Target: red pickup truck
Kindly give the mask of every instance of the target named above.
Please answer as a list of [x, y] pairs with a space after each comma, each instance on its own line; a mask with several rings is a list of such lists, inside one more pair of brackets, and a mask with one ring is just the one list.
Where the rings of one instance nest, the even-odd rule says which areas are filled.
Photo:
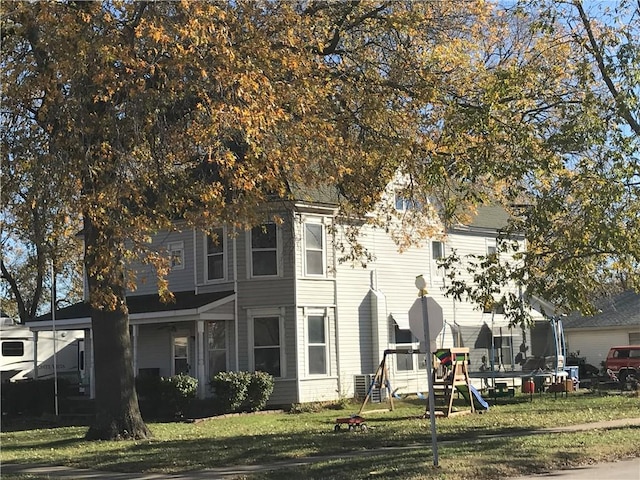
[[640, 345], [629, 345], [627, 346], [617, 346], [610, 349], [605, 362], [605, 368], [616, 374], [620, 382], [624, 383], [628, 375], [632, 375], [637, 379], [639, 378], [640, 368]]

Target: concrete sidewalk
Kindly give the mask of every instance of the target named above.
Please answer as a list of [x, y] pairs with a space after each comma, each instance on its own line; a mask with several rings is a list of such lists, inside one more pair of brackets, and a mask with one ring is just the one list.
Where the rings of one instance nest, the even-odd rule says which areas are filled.
[[577, 467], [565, 470], [557, 470], [546, 473], [513, 478], [510, 480], [542, 480], [546, 479], [573, 480], [640, 480], [640, 457], [632, 459], [628, 459], [615, 462], [600, 464]]
[[[17, 464], [8, 464], [0, 465], [0, 479], [5, 474], [34, 476], [38, 478], [90, 480], [148, 480], [227, 479], [239, 476], [312, 464], [317, 462], [354, 457], [368, 457], [391, 454], [398, 451], [426, 448], [429, 444], [415, 445], [405, 447], [386, 447], [373, 450], [346, 452], [334, 455], [308, 457], [258, 465], [245, 465], [224, 467], [173, 474], [118, 473], [114, 472], [71, 468], [62, 466]], [[640, 480], [640, 457], [633, 459], [610, 463], [579, 467], [523, 477], [518, 477], [512, 480], [556, 478], [564, 480], [592, 479], [605, 480]], [[509, 434], [491, 435], [480, 435], [477, 439], [508, 436], [513, 437], [554, 433], [576, 432], [597, 429], [623, 428], [630, 426], [640, 426], [640, 418], [632, 418], [597, 422], [561, 427], [556, 427], [538, 430], [517, 431]], [[455, 444], [460, 440], [442, 440], [439, 444]]]

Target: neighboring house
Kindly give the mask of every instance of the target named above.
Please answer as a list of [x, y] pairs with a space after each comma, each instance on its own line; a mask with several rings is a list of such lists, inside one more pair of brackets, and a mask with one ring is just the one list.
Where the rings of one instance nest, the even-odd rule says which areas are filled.
[[[358, 239], [371, 256], [366, 266], [339, 261], [346, 230], [337, 217], [334, 203], [315, 200], [292, 202], [282, 213], [282, 224], [267, 223], [247, 231], [233, 232], [222, 226], [212, 229], [208, 234], [189, 228], [157, 234], [153, 245], [167, 251], [173, 267], [168, 276], [170, 289], [175, 293], [175, 304], [159, 303], [153, 271], [147, 266], [137, 266], [138, 289], [128, 296], [135, 374], [168, 376], [185, 372], [199, 379], [199, 396], [210, 396], [208, 381], [217, 372], [227, 370], [263, 370], [276, 378], [271, 405], [286, 405], [301, 402], [332, 400], [364, 393], [385, 349], [398, 346], [418, 348], [419, 342], [408, 329], [408, 311], [419, 295], [414, 284], [416, 275], [424, 274], [430, 285], [428, 293], [442, 306], [445, 325], [437, 340], [438, 346], [464, 345], [471, 348], [471, 370], [479, 370], [483, 356], [492, 360], [496, 370], [520, 371], [527, 355], [548, 356], [546, 344], [537, 346], [529, 331], [509, 328], [503, 314], [478, 311], [474, 305], [446, 298], [441, 291], [447, 280], [437, 261], [455, 248], [460, 255], [494, 253], [497, 231], [506, 221], [505, 213], [495, 208], [482, 208], [470, 223], [451, 229], [444, 237], [426, 241], [401, 253], [385, 228], [363, 227]], [[423, 355], [397, 355], [391, 367], [393, 388], [408, 392], [427, 389]], [[55, 312], [58, 328], [85, 330], [88, 362], [91, 366], [91, 323], [88, 305], [83, 303]], [[50, 314], [31, 323], [32, 330], [50, 330]], [[411, 205], [396, 201], [399, 216]], [[93, 396], [93, 382], [88, 382]]]
[[620, 294], [602, 299], [597, 304], [600, 313], [590, 316], [571, 315], [564, 322], [568, 352], [574, 353], [580, 357], [585, 357], [585, 362], [600, 369], [611, 347], [622, 345], [640, 345], [640, 294], [632, 291], [626, 291]]

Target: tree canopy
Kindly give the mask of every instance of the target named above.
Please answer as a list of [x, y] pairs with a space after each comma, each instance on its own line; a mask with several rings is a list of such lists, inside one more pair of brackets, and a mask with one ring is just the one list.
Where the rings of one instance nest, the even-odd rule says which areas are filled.
[[[149, 249], [149, 236], [180, 218], [205, 229], [224, 223], [242, 228], [256, 223], [268, 201], [291, 199], [294, 186], [335, 188], [343, 216], [354, 216], [375, 210], [386, 185], [399, 170], [410, 179], [403, 194], [448, 224], [467, 220], [474, 206], [485, 203], [500, 204], [512, 214], [513, 223], [504, 233], [523, 232], [528, 248], [487, 282], [487, 293], [459, 283], [451, 294], [486, 298], [504, 278], [518, 283], [530, 294], [538, 294], [566, 308], [587, 308], [590, 292], [614, 273], [638, 287], [638, 71], [638, 10], [632, 3], [620, 2], [616, 12], [592, 15], [578, 2], [525, 1], [501, 5], [488, 2], [284, 1], [139, 2], [115, 0], [103, 2], [6, 2], [2, 4], [2, 72], [3, 172], [27, 172], [33, 183], [7, 182], [3, 194], [3, 217], [19, 220], [10, 226], [23, 232], [32, 227], [26, 219], [45, 171], [53, 190], [57, 214], [49, 219], [55, 237], [67, 237], [58, 225], [66, 218], [83, 221], [84, 255], [96, 345], [98, 420], [90, 435], [94, 438], [149, 435], [138, 417], [132, 380], [125, 290], [136, 288], [126, 269], [127, 260], [143, 257], [157, 268], [160, 293], [168, 297], [165, 259]], [[124, 361], [116, 368], [104, 368], [114, 353]], [[406, 217], [407, 230], [429, 234], [429, 229], [409, 229], [419, 217]], [[477, 262], [483, 264], [501, 261], [497, 256]], [[405, 236], [406, 245], [422, 239]]]

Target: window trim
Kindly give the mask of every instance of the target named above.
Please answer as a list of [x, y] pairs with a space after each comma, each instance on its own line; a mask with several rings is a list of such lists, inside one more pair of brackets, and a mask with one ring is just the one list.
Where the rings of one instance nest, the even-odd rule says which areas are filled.
[[[7, 339], [2, 341], [0, 345], [1, 349], [0, 354], [3, 357], [10, 358], [21, 357], [25, 356], [25, 340], [7, 338]], [[20, 351], [21, 354], [13, 353], [14, 343], [16, 347], [19, 343], [22, 349], [16, 349], [15, 352]], [[7, 349], [4, 347], [7, 346]]]
[[[174, 241], [168, 243], [166, 247], [167, 251], [169, 255], [169, 259], [171, 271], [178, 270], [185, 270], [185, 261], [186, 257], [184, 247], [184, 241]], [[179, 251], [182, 253], [180, 254], [181, 261], [179, 264], [173, 265], [174, 252]]]
[[402, 189], [396, 189], [394, 192], [393, 203], [395, 211], [401, 213], [405, 213], [411, 211], [415, 211], [420, 209], [421, 202], [418, 201], [412, 198], [407, 198], [402, 195]]
[[[259, 279], [278, 278], [282, 276], [282, 238], [281, 229], [279, 225], [273, 222], [267, 222], [256, 226], [248, 230], [247, 241], [247, 253], [248, 277], [251, 279]], [[276, 245], [275, 249], [276, 255], [276, 273], [267, 275], [258, 275], [254, 274], [254, 269], [253, 256], [254, 250], [252, 245], [253, 229], [260, 227], [264, 225], [274, 225], [275, 229], [275, 235]], [[271, 251], [274, 249], [257, 249], [254, 251]]]
[[249, 309], [247, 312], [248, 323], [247, 328], [248, 366], [250, 371], [255, 371], [255, 329], [254, 325], [255, 319], [259, 318], [278, 317], [279, 321], [280, 376], [273, 378], [280, 379], [286, 378], [287, 374], [286, 368], [285, 337], [284, 307], [280, 308]]
[[[309, 220], [303, 222], [303, 242], [302, 246], [303, 250], [304, 275], [308, 277], [321, 278], [326, 277], [327, 271], [327, 250], [326, 227], [322, 222], [316, 221], [307, 221]], [[307, 246], [307, 225], [318, 225], [321, 229], [321, 236], [322, 246], [320, 250], [316, 249], [309, 249]], [[307, 251], [316, 252], [320, 251], [322, 256], [322, 273], [310, 273], [309, 270], [307, 255]]]
[[204, 282], [207, 284], [226, 282], [228, 273], [227, 262], [227, 255], [228, 245], [226, 228], [224, 227], [216, 227], [211, 230], [222, 230], [221, 238], [222, 244], [222, 252], [214, 255], [222, 255], [222, 277], [210, 279], [209, 276], [209, 258], [208, 245], [209, 233], [204, 232], [203, 236], [204, 254]]
[[[444, 241], [440, 240], [431, 240], [430, 245], [430, 250], [429, 254], [432, 267], [433, 277], [440, 278], [445, 278], [445, 273], [443, 268], [438, 266], [438, 261], [446, 257], [446, 246]], [[441, 256], [437, 257], [433, 256], [435, 255], [434, 244], [441, 244], [441, 250], [440, 252]]]
[[[305, 331], [304, 338], [304, 346], [306, 354], [306, 375], [309, 377], [327, 377], [331, 375], [331, 368], [329, 344], [330, 344], [329, 327], [329, 316], [326, 308], [311, 308], [304, 311], [304, 327]], [[317, 347], [320, 346], [324, 346], [325, 369], [325, 373], [310, 373], [310, 358], [311, 360], [310, 349], [313, 346]], [[312, 317], [323, 317], [324, 340], [324, 344], [315, 343], [311, 343], [309, 339], [310, 328], [309, 327], [309, 318]]]

